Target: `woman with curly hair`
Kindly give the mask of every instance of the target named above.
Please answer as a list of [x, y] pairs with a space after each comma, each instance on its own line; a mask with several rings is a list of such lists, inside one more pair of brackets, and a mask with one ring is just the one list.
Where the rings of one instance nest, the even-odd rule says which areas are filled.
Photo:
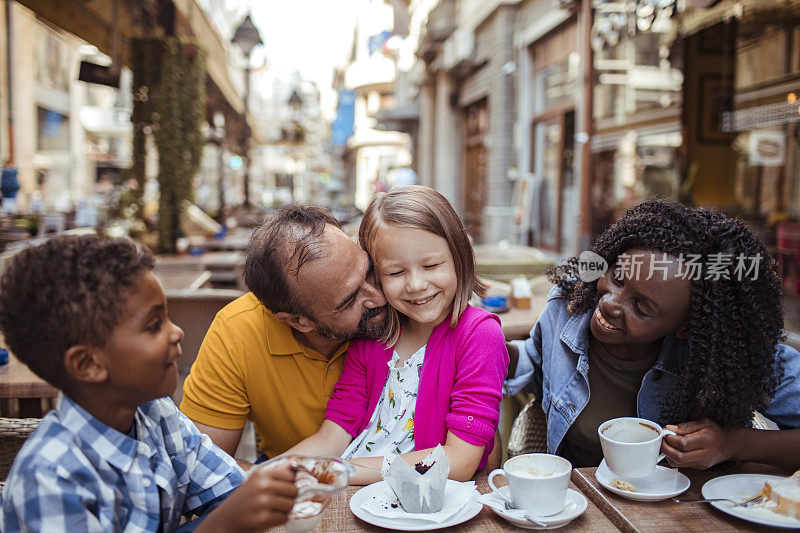
[[800, 431], [761, 431], [750, 429], [754, 410], [763, 413], [783, 429], [800, 428], [800, 353], [780, 343], [782, 332], [781, 286], [773, 262], [762, 241], [743, 223], [707, 209], [695, 209], [664, 200], [650, 200], [631, 209], [599, 237], [593, 251], [604, 259], [609, 267], [601, 277], [590, 276], [576, 257], [548, 273], [555, 286], [528, 340], [508, 343], [511, 361], [505, 388], [508, 395], [524, 389], [539, 396], [546, 416], [548, 451], [565, 456], [577, 466], [596, 466], [603, 459], [596, 428], [606, 420], [623, 416], [643, 417], [667, 426], [678, 435], [665, 437], [662, 449], [673, 465], [706, 468], [727, 460], [752, 460], [793, 467], [800, 467]]

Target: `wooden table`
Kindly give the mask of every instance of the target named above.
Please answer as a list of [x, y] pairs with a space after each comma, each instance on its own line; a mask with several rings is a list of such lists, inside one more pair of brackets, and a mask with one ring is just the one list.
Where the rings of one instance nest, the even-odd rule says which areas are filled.
[[506, 340], [519, 340], [527, 338], [533, 326], [544, 307], [544, 304], [540, 307], [533, 301], [530, 309], [512, 309], [498, 314]]
[[199, 274], [204, 271], [209, 271], [211, 283], [237, 284], [241, 279], [245, 256], [241, 251], [214, 251], [204, 253], [200, 255], [161, 255], [156, 258], [156, 275], [160, 277], [176, 272], [188, 274], [193, 273]]
[[182, 290], [193, 291], [207, 286], [211, 278], [211, 273], [207, 269], [202, 271], [156, 271], [155, 275], [165, 291], [174, 290]]
[[[384, 529], [367, 523], [355, 517], [349, 507], [350, 497], [362, 487], [350, 487], [346, 494], [336, 495], [331, 502], [317, 531], [328, 532], [377, 531], [385, 531]], [[447, 531], [474, 532], [523, 531], [497, 515], [485, 505], [483, 509], [477, 516], [466, 522], [446, 529]], [[589, 500], [587, 510], [581, 515], [557, 531], [564, 532], [580, 531], [585, 532], [608, 532], [617, 531], [617, 527]], [[480, 493], [488, 493], [489, 489], [486, 476], [481, 474], [476, 481]], [[571, 489], [578, 490], [574, 484], [570, 484]], [[285, 525], [278, 531], [286, 531]]]
[[8, 363], [0, 367], [0, 400], [6, 407], [3, 411], [2, 416], [16, 418], [23, 416], [39, 417], [54, 408], [58, 390], [37, 376], [10, 353]]
[[[652, 531], [661, 533], [691, 531], [711, 531], [715, 532], [736, 531], [763, 531], [772, 529], [728, 515], [708, 504], [676, 503], [670, 500], [658, 502], [640, 502], [627, 499], [613, 493], [600, 486], [594, 475], [596, 468], [580, 468], [573, 471], [572, 480], [579, 488], [622, 532], [639, 532]], [[739, 473], [757, 473], [786, 475], [790, 473], [771, 466], [750, 463], [726, 469], [709, 471], [700, 471], [689, 469], [681, 470], [691, 481], [691, 487], [679, 497], [697, 500], [701, 497], [701, 488], [707, 480], [724, 475]]]
[[210, 251], [223, 250], [237, 250], [244, 251], [248, 246], [250, 238], [250, 233], [240, 235], [226, 236], [222, 239], [212, 238], [207, 239], [203, 245], [203, 248]]
[[545, 307], [547, 302], [545, 294], [541, 296], [535, 296], [531, 298], [530, 308], [526, 309], [520, 309], [512, 308], [505, 312], [498, 313], [506, 340], [519, 340], [527, 338], [534, 324]]

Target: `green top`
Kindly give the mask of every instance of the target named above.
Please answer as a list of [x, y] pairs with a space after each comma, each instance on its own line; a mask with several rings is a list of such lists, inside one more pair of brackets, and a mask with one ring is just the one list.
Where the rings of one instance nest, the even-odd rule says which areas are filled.
[[635, 361], [629, 361], [618, 359], [608, 353], [594, 336], [590, 334], [588, 379], [590, 394], [588, 403], [572, 424], [565, 436], [559, 454], [571, 461], [574, 467], [598, 466], [603, 457], [600, 441], [597, 432], [598, 427], [607, 420], [620, 417], [637, 417], [637, 395], [645, 374], [655, 363], [659, 354]]

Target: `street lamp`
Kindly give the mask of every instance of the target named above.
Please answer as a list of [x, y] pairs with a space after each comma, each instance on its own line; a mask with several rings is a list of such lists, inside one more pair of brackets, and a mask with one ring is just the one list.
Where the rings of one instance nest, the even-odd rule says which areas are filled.
[[260, 37], [258, 30], [253, 23], [249, 13], [236, 30], [231, 41], [240, 47], [245, 56], [245, 78], [244, 109], [242, 117], [242, 153], [244, 160], [244, 207], [250, 207], [249, 198], [249, 151], [247, 117], [249, 106], [250, 84], [250, 55], [254, 47], [263, 43]]
[[225, 117], [222, 112], [218, 111], [214, 113], [212, 120], [214, 126], [210, 131], [209, 140], [217, 144], [218, 150], [218, 220], [221, 224], [225, 225], [225, 198], [224, 181], [225, 163], [224, 159], [225, 129]]

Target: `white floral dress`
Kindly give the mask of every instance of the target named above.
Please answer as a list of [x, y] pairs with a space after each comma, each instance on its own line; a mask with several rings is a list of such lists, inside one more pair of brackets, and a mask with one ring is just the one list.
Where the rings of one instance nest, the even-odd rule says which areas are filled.
[[388, 363], [390, 369], [386, 383], [368, 426], [358, 437], [353, 440], [341, 456], [344, 459], [406, 453], [414, 450], [414, 415], [420, 376], [426, 345], [417, 350], [400, 368], [395, 368], [399, 357], [398, 352], [394, 351], [392, 358]]

